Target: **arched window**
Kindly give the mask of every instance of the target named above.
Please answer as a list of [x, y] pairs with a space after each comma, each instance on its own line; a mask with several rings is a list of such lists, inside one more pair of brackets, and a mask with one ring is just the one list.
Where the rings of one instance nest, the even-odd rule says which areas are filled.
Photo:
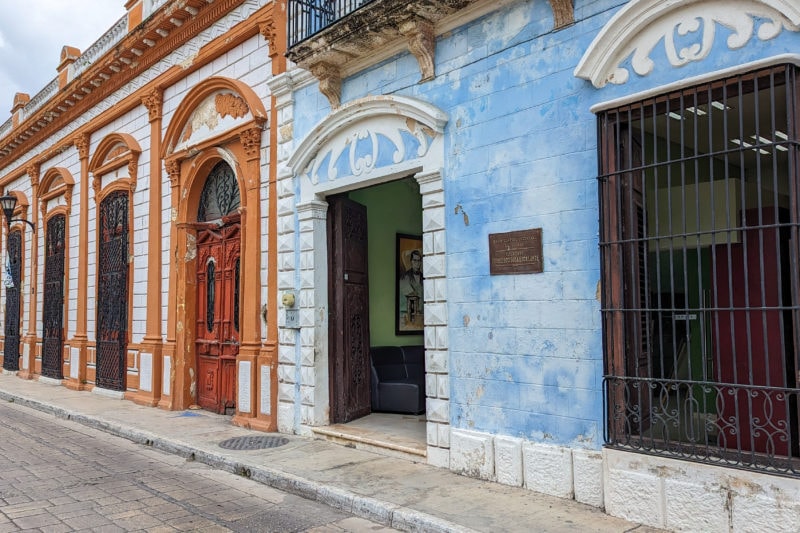
[[240, 196], [238, 184], [233, 171], [227, 163], [220, 161], [212, 170], [207, 178], [201, 195], [197, 218], [198, 222], [206, 222], [220, 219], [236, 212], [240, 205]]

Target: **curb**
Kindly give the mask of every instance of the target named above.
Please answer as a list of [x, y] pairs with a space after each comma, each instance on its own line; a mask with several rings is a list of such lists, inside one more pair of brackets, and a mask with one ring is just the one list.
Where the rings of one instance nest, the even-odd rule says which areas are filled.
[[126, 439], [130, 441], [193, 461], [198, 461], [212, 468], [225, 471], [251, 479], [257, 482], [331, 507], [377, 523], [403, 531], [419, 531], [441, 533], [461, 532], [470, 533], [475, 531], [430, 514], [374, 498], [364, 496], [330, 485], [314, 481], [285, 472], [234, 459], [193, 446], [168, 439], [149, 432], [65, 409], [56, 405], [0, 390], [0, 399], [42, 412]]

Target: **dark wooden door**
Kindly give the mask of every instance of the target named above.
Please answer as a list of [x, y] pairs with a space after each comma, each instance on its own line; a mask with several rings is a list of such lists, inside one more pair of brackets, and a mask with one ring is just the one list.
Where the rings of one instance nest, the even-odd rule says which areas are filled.
[[66, 218], [64, 214], [51, 217], [47, 223], [45, 243], [45, 262], [43, 318], [42, 375], [48, 377], [56, 379], [63, 379], [63, 327], [65, 236]]
[[198, 232], [197, 247], [197, 294], [196, 345], [198, 376], [197, 389], [197, 400], [200, 407], [219, 413], [230, 413], [235, 409], [236, 379], [236, 357], [239, 350], [240, 224], [238, 219], [221, 227], [211, 224], [201, 228]]
[[21, 267], [22, 233], [17, 230], [11, 232], [8, 237], [7, 247], [8, 261], [6, 276], [11, 285], [6, 287], [5, 318], [5, 340], [3, 366], [4, 370], [15, 371], [19, 370], [20, 342], [20, 318], [21, 314], [20, 297]]
[[329, 197], [328, 232], [330, 266], [329, 271], [330, 314], [329, 319], [329, 363], [331, 395], [331, 423], [342, 423], [364, 416], [371, 412], [369, 349], [370, 344], [369, 331], [367, 233], [367, 216], [366, 207], [343, 196]]
[[125, 390], [126, 365], [128, 327], [129, 225], [129, 194], [124, 191], [118, 191], [105, 198], [100, 205], [98, 271], [96, 383], [99, 387], [121, 391]]

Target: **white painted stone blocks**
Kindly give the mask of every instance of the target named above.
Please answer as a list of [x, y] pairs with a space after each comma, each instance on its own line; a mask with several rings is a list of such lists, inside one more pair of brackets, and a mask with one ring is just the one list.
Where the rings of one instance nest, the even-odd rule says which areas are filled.
[[586, 504], [601, 508], [604, 506], [603, 491], [604, 491], [603, 480], [603, 460], [602, 455], [599, 451], [578, 449], [573, 449], [572, 453], [574, 497], [576, 501]]
[[486, 480], [491, 480], [495, 479], [494, 462], [494, 440], [491, 435], [463, 430], [453, 429], [451, 433], [450, 460], [450, 470], [460, 474]]
[[702, 532], [797, 531], [800, 523], [800, 482], [795, 479], [715, 466], [631, 453], [605, 448], [602, 453], [604, 459], [605, 505], [606, 513], [657, 527], [678, 531]]
[[425, 315], [424, 319], [426, 327], [431, 326], [445, 326], [447, 323], [447, 309], [445, 304], [441, 303], [429, 303], [425, 305]]
[[444, 229], [445, 225], [444, 207], [434, 207], [423, 210], [423, 231], [434, 231]]
[[444, 351], [426, 350], [425, 354], [426, 364], [426, 372], [437, 373], [448, 373], [449, 369], [448, 356], [448, 352]]
[[278, 383], [278, 402], [294, 402], [295, 389], [295, 385], [292, 383]]
[[429, 446], [438, 446], [438, 424], [431, 422], [426, 422], [426, 441]]
[[495, 465], [496, 481], [502, 484], [517, 486], [522, 486], [523, 480], [522, 439], [509, 437], [501, 437], [499, 436], [495, 438]]
[[[711, 533], [729, 533], [728, 521], [728, 512], [726, 508], [727, 492], [718, 487], [704, 487], [698, 484], [671, 480], [665, 477], [663, 481], [665, 500], [666, 521], [664, 525], [671, 530], [682, 531], [693, 531]], [[769, 528], [759, 528], [758, 531], [765, 531]]]
[[442, 468], [448, 468], [450, 463], [450, 450], [446, 448], [441, 448], [429, 446], [427, 448], [427, 460], [428, 464], [434, 466]]
[[606, 471], [606, 478], [609, 487], [604, 496], [606, 511], [611, 515], [657, 527], [663, 527], [664, 517], [661, 480], [653, 474], [615, 470]]
[[438, 446], [442, 448], [450, 448], [450, 433], [451, 429], [449, 424], [435, 424], [437, 428], [438, 434]]
[[449, 423], [449, 401], [431, 398], [426, 399], [426, 416], [429, 421], [444, 423]]
[[278, 431], [282, 433], [294, 433], [294, 407], [292, 403], [279, 401], [277, 410], [278, 412], [277, 419]]
[[526, 442], [523, 446], [523, 458], [525, 487], [535, 491], [563, 498], [573, 498], [573, 474], [571, 449], [543, 444]]

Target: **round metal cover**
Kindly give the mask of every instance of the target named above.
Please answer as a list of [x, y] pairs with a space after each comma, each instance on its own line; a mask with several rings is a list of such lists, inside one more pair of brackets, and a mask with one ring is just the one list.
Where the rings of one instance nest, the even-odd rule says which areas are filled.
[[228, 439], [220, 443], [219, 446], [225, 449], [238, 450], [252, 450], [270, 448], [275, 448], [286, 444], [289, 442], [287, 438], [274, 436], [246, 436], [242, 437], [236, 437]]

